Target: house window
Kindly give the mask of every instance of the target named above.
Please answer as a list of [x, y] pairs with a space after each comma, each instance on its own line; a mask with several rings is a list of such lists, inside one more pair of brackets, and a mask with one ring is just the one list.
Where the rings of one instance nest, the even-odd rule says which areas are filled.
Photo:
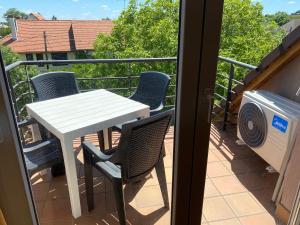
[[[43, 53], [37, 53], [36, 55], [36, 59], [39, 61], [40, 60], [44, 60], [44, 58]], [[45, 65], [40, 64], [37, 66], [42, 67]]]
[[26, 60], [29, 61], [33, 61], [33, 54], [26, 54]]
[[39, 60], [43, 60], [44, 58], [42, 53], [37, 53], [36, 55], [36, 59]]
[[[68, 58], [67, 53], [51, 53], [52, 60], [68, 60]], [[53, 63], [53, 66], [57, 66], [66, 65], [68, 64], [61, 64]]]

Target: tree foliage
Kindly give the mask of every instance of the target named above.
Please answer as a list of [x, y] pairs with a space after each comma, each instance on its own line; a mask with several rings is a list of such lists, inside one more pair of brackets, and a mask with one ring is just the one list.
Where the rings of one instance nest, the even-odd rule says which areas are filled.
[[[94, 55], [95, 58], [127, 58], [150, 57], [171, 57], [177, 55], [178, 39], [179, 9], [179, 5], [178, 1], [162, 0], [147, 0], [138, 6], [135, 0], [131, 0], [127, 9], [122, 12], [118, 19], [114, 21], [115, 26], [111, 35], [99, 35], [94, 45], [95, 50]], [[262, 58], [280, 43], [284, 34], [279, 28], [275, 21], [264, 16], [262, 10], [264, 9], [260, 3], [254, 3], [250, 0], [225, 0], [222, 28], [220, 48], [220, 55], [254, 65], [258, 65]], [[75, 66], [75, 72], [84, 76], [112, 76], [136, 74], [142, 71], [149, 70], [157, 70], [171, 74], [175, 72], [175, 64], [158, 63], [154, 65], [132, 63], [131, 65], [119, 64], [97, 65], [98, 66], [89, 65]], [[229, 68], [229, 63], [219, 63], [218, 68], [218, 72], [228, 74]], [[247, 70], [236, 69], [235, 78], [241, 79], [246, 75]], [[226, 79], [218, 76], [218, 81], [226, 85]], [[110, 85], [116, 85], [115, 81]]]
[[7, 20], [9, 18], [23, 19], [27, 19], [28, 17], [28, 15], [26, 13], [19, 10], [15, 8], [11, 8], [9, 9], [3, 14], [3, 18], [5, 18]]
[[[32, 66], [27, 69], [27, 71], [24, 67], [20, 66], [15, 68], [10, 71], [6, 74], [10, 77], [11, 82], [13, 86], [17, 84], [18, 82], [27, 80], [26, 73], [30, 77], [36, 75], [38, 72], [36, 66]], [[2, 54], [4, 62], [5, 65], [9, 65], [19, 60], [20, 60], [20, 56], [12, 51], [11, 48], [10, 48], [6, 46], [0, 45], [0, 50]], [[16, 108], [17, 106], [16, 110], [19, 110], [24, 107], [25, 104], [31, 102], [31, 100], [30, 95], [24, 95], [22, 98], [21, 97], [15, 106]], [[26, 83], [22, 83], [24, 84], [18, 85], [18, 87], [14, 88], [14, 92], [15, 96], [20, 96], [24, 93], [28, 92], [28, 84]], [[21, 116], [26, 116], [26, 112], [24, 110], [21, 114]]]
[[[100, 34], [97, 39], [94, 45], [94, 52], [93, 57], [98, 58], [139, 58], [162, 57], [171, 57], [177, 55], [177, 45], [179, 14], [179, 5], [178, 1], [162, 0], [147, 0], [139, 6], [135, 0], [131, 0], [127, 9], [122, 12], [118, 19], [114, 21], [114, 28], [111, 35]], [[176, 62], [165, 62], [163, 63], [137, 63], [86, 65], [75, 66], [74, 69], [77, 75], [97, 77], [108, 76], [132, 76], [137, 75], [143, 71], [155, 70], [171, 74], [175, 74], [176, 70]], [[117, 87], [136, 86], [137, 80], [133, 80], [121, 81], [112, 80], [99, 83], [97, 87]], [[92, 85], [96, 86], [95, 81]], [[131, 93], [125, 93], [126, 96]]]
[[291, 15], [300, 15], [300, 10], [295, 11], [297, 12], [291, 13]]
[[281, 26], [285, 24], [290, 21], [290, 17], [288, 13], [279, 11], [274, 14], [267, 14], [266, 17], [271, 20], [275, 21], [279, 26]]
[[0, 27], [0, 38], [1, 38], [11, 33], [11, 31], [9, 27], [7, 27], [3, 24], [5, 26]]

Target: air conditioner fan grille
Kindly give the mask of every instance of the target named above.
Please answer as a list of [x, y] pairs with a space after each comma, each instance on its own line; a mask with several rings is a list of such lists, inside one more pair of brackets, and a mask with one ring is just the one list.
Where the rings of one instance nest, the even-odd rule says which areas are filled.
[[242, 138], [245, 143], [249, 146], [253, 148], [255, 148], [261, 146], [264, 142], [266, 137], [267, 131], [267, 122], [263, 111], [259, 105], [250, 102], [243, 105], [240, 110], [239, 115], [239, 127], [238, 127]]

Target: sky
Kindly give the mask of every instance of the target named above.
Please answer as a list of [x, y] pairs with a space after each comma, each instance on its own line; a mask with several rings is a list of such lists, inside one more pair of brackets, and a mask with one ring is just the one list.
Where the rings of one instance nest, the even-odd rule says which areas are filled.
[[274, 13], [278, 11], [284, 11], [288, 13], [292, 13], [298, 10], [300, 10], [300, 0], [252, 0], [252, 2], [260, 2], [264, 7], [264, 13], [266, 14], [270, 14]]
[[35, 12], [39, 12], [47, 19], [51, 19], [54, 14], [58, 19], [99, 19], [108, 17], [113, 19], [118, 17], [121, 11], [124, 7], [124, 1], [127, 6], [129, 0], [4, 0], [0, 0], [0, 17], [8, 8], [16, 8], [26, 13]]
[[[27, 13], [34, 12], [39, 12], [47, 19], [51, 19], [54, 14], [58, 19], [99, 19], [108, 17], [114, 19], [118, 17], [123, 8], [127, 5], [129, 0], [0, 0], [0, 16], [9, 8], [16, 8]], [[278, 11], [285, 11], [291, 13], [300, 10], [300, 0], [251, 0], [254, 2], [260, 2], [264, 7], [264, 14], [274, 13]], [[4, 21], [2, 17], [0, 20]]]

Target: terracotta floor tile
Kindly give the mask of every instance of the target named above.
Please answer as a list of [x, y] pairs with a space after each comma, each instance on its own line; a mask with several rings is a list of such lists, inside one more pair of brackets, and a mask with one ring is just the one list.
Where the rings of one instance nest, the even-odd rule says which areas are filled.
[[237, 178], [234, 176], [223, 176], [225, 177], [221, 177], [211, 178], [211, 180], [217, 189], [222, 195], [238, 193], [247, 191]]
[[[241, 225], [240, 221], [236, 218], [232, 218], [234, 219], [223, 220], [214, 222], [210, 222], [209, 225]], [[257, 224], [253, 224], [251, 225], [255, 225]]]
[[275, 220], [271, 215], [267, 213], [262, 213], [264, 214], [261, 214], [249, 216], [239, 218], [241, 222], [242, 225], [277, 225], [276, 221]]
[[[269, 174], [265, 172], [265, 162], [246, 146], [239, 146], [235, 143], [236, 139], [236, 130], [231, 128], [225, 132], [221, 132], [213, 124], [209, 149], [207, 177], [202, 221], [201, 225], [244, 225], [255, 224], [273, 225], [275, 209], [274, 203], [270, 201], [278, 174]], [[65, 176], [53, 178], [49, 170], [43, 173], [37, 173], [30, 178], [36, 197], [36, 206], [42, 225], [119, 225], [112, 186], [99, 171], [94, 170], [94, 188], [95, 209], [88, 213], [87, 206], [84, 180], [83, 157], [80, 139], [76, 139], [73, 144], [78, 172], [80, 196], [83, 216], [75, 220], [72, 218]], [[170, 210], [166, 210], [163, 206], [163, 201], [157, 179], [155, 169], [150, 176], [140, 182], [124, 186], [126, 205], [126, 209], [128, 225], [166, 225], [170, 223]], [[165, 138], [166, 155], [164, 161], [168, 187], [169, 199], [171, 203], [173, 156], [173, 126]], [[94, 144], [98, 145], [97, 135], [93, 134], [85, 137]], [[113, 138], [114, 145], [118, 143], [119, 134], [114, 132]]]
[[228, 171], [228, 169], [220, 162], [212, 162], [207, 164], [207, 173], [208, 177], [212, 178], [215, 177], [230, 175], [231, 175], [230, 171]]
[[232, 210], [226, 202], [222, 197], [212, 197], [214, 198], [210, 198], [204, 199], [203, 212], [204, 215], [207, 221], [214, 221], [227, 219], [235, 217], [235, 215]]
[[[129, 214], [128, 219], [132, 224], [137, 224], [135, 225], [142, 224], [149, 224], [162, 225], [166, 225], [170, 224], [171, 219], [170, 214], [171, 216], [171, 212], [170, 208], [169, 210], [161, 206], [158, 206], [154, 207], [150, 207], [137, 209], [133, 209], [129, 210]], [[133, 218], [139, 218], [139, 220], [133, 220]]]
[[83, 216], [77, 219], [74, 219], [71, 224], [74, 225], [107, 225], [104, 221], [104, 217], [103, 219], [99, 218], [96, 218], [92, 216]]
[[[159, 205], [163, 205], [163, 201], [160, 189], [158, 185], [154, 186], [150, 186], [142, 187], [136, 195], [135, 198], [136, 206], [140, 208], [145, 207], [149, 207]], [[170, 199], [170, 196], [169, 197]]]
[[252, 191], [250, 194], [254, 198], [264, 207], [266, 211], [267, 211], [273, 215], [275, 215], [276, 206], [275, 206], [274, 202], [271, 201], [274, 190], [274, 188], [268, 188], [266, 189], [261, 189]]
[[49, 182], [45, 182], [41, 181], [39, 182], [37, 182], [31, 185], [34, 199], [36, 201], [45, 201], [47, 198], [48, 193], [50, 185]]
[[[80, 201], [81, 201], [82, 215], [85, 216], [95, 216], [98, 218], [104, 218], [106, 214], [106, 204], [105, 199], [106, 201], [105, 194], [106, 193], [100, 193], [98, 194], [94, 194], [94, 209], [90, 211], [88, 211], [86, 195], [81, 196]], [[111, 200], [114, 201], [114, 199]]]
[[262, 189], [270, 187], [275, 187], [277, 176], [277, 174], [270, 174], [266, 172], [260, 172], [262, 173], [255, 172], [254, 173], [250, 173], [237, 175], [237, 177], [242, 184], [250, 191]]
[[237, 175], [238, 174], [242, 174], [247, 173], [251, 170], [250, 169], [247, 164], [245, 164], [244, 160], [240, 159], [236, 159], [236, 160], [227, 161], [223, 161], [223, 163], [226, 167], [228, 170]]
[[40, 218], [41, 220], [46, 222], [54, 220], [68, 220], [73, 218], [71, 213], [71, 209], [70, 202], [69, 198], [65, 198], [51, 199], [48, 198], [48, 199], [45, 204], [44, 209]]
[[242, 193], [238, 194], [230, 195], [224, 196], [224, 197], [227, 202], [234, 211], [237, 216], [243, 216], [255, 214], [264, 212], [266, 210], [248, 193]]
[[204, 196], [205, 198], [219, 196], [220, 194], [215, 186], [211, 181], [210, 179], [206, 179], [205, 188]]
[[73, 221], [70, 217], [70, 219], [65, 220], [53, 219], [55, 220], [46, 221], [42, 221], [41, 220], [40, 225], [72, 225], [72, 221]]
[[209, 150], [208, 155], [208, 162], [217, 162], [221, 160], [214, 154], [216, 153], [212, 153], [214, 152]]
[[[105, 181], [104, 177], [94, 177], [93, 180], [93, 186], [94, 194], [96, 194], [100, 193], [105, 192]], [[79, 186], [79, 190], [80, 194], [85, 194], [86, 190], [85, 185], [85, 180], [83, 179], [79, 179], [78, 182]]]
[[66, 178], [65, 176], [61, 176], [61, 177], [54, 178], [50, 185], [49, 192], [48, 196], [53, 199], [62, 198], [69, 198], [69, 194], [68, 189]]

